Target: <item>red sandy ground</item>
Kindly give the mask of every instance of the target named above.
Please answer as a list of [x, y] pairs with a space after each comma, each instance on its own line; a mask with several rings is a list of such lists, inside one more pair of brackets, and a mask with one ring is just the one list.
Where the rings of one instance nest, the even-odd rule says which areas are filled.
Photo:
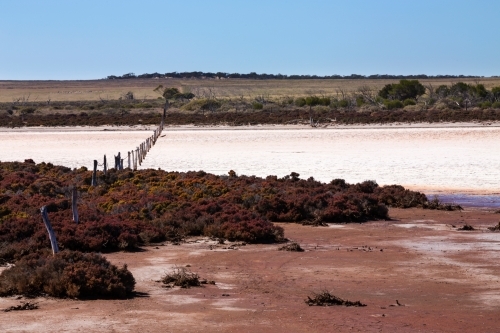
[[[459, 212], [444, 212], [415, 209], [390, 209], [393, 220], [326, 227], [311, 227], [284, 223], [285, 235], [305, 248], [305, 253], [277, 251], [278, 245], [245, 245], [233, 250], [204, 238], [192, 239], [178, 246], [172, 245], [146, 247], [144, 252], [110, 254], [105, 256], [118, 266], [126, 262], [137, 281], [138, 296], [129, 300], [107, 300], [88, 301], [41, 298], [29, 301], [39, 302], [39, 310], [0, 312], [0, 332], [219, 332], [500, 332], [500, 265], [497, 258], [500, 247], [500, 233], [489, 232], [486, 227], [499, 223], [500, 215], [490, 211], [470, 210]], [[188, 289], [164, 288], [157, 280], [174, 267], [187, 265], [203, 278], [216, 281], [216, 285]], [[303, 303], [307, 296], [325, 289], [344, 299], [366, 303], [367, 307], [314, 307]], [[19, 304], [27, 299], [0, 298], [0, 309]], [[465, 222], [477, 227], [477, 231], [457, 231], [452, 225], [461, 226]]]

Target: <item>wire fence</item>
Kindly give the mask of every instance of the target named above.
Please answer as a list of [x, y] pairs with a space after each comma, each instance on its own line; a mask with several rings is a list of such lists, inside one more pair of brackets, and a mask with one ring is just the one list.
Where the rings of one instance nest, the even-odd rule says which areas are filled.
[[[125, 168], [136, 171], [143, 162], [151, 148], [155, 145], [158, 139], [161, 135], [164, 128], [164, 124], [166, 109], [164, 111], [161, 122], [157, 128], [153, 131], [152, 135], [139, 144], [136, 148], [126, 152], [126, 155], [121, 156], [121, 152], [114, 156], [114, 168], [117, 170], [122, 170]], [[106, 155], [104, 155], [103, 162], [99, 164], [97, 160], [94, 160], [93, 171], [91, 183], [92, 186], [97, 186], [97, 166], [103, 167], [104, 176], [110, 168]], [[126, 166], [123, 165], [125, 160]]]

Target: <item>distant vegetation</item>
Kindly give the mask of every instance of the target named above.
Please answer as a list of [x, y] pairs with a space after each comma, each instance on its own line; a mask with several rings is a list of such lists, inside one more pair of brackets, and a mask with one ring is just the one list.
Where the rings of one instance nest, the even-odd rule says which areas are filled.
[[17, 99], [10, 103], [0, 103], [0, 126], [11, 127], [33, 126], [126, 125], [154, 124], [159, 122], [164, 106], [168, 109], [166, 123], [173, 125], [193, 124], [198, 125], [213, 125], [222, 124], [235, 126], [253, 124], [310, 124], [316, 126], [335, 124], [359, 124], [405, 122], [443, 122], [500, 121], [500, 86], [487, 87], [478, 80], [467, 83], [461, 81], [449, 84], [424, 84], [415, 79], [402, 79], [398, 82], [390, 83], [375, 88], [365, 85], [346, 91], [340, 87], [333, 93], [310, 93], [302, 95], [290, 96], [285, 95], [273, 96], [264, 93], [254, 96], [222, 97], [217, 93], [222, 91], [211, 87], [197, 87], [185, 86], [177, 87], [158, 85], [157, 89], [151, 89], [158, 97], [154, 99], [137, 99], [133, 91], [129, 91], [116, 100], [101, 99], [100, 101], [31, 101]]
[[112, 75], [105, 77], [110, 80], [119, 79], [152, 78], [194, 78], [198, 79], [202, 78], [223, 79], [260, 79], [264, 80], [273, 79], [279, 79], [277, 80], [288, 79], [294, 80], [301, 79], [430, 79], [434, 78], [439, 79], [443, 79], [480, 78], [480, 76], [452, 75], [427, 75], [423, 74], [415, 75], [391, 75], [385, 74], [365, 75], [353, 74], [344, 76], [340, 75], [328, 75], [324, 76], [312, 75], [295, 75], [273, 74], [257, 74], [255, 71], [247, 74], [219, 72], [215, 73], [209, 72], [193, 71], [195, 72], [168, 72], [163, 74], [161, 73], [146, 73], [138, 75], [134, 73], [128, 73], [120, 76]]
[[[500, 121], [500, 85], [487, 90], [482, 83], [467, 83], [459, 82], [449, 85], [434, 86], [430, 84], [425, 86], [417, 80], [409, 80], [403, 79], [396, 83], [387, 84], [379, 90], [374, 91], [364, 85], [349, 93], [339, 89], [335, 95], [311, 95], [295, 97], [272, 97], [265, 95], [260, 95], [254, 98], [220, 98], [210, 89], [194, 92], [186, 91], [182, 92], [177, 88], [160, 86], [154, 90], [160, 94], [159, 99], [149, 100], [135, 100], [132, 91], [126, 94], [129, 98], [118, 100], [67, 102], [52, 102], [48, 107], [45, 103], [33, 102], [28, 104], [0, 103], [0, 109], [7, 109], [5, 113], [0, 112], [0, 125], [11, 127], [34, 126], [80, 126], [157, 124], [160, 120], [165, 101], [170, 101], [166, 120], [167, 124], [183, 125], [187, 124], [206, 125], [223, 124], [235, 126], [253, 124], [305, 124], [314, 119], [315, 124], [359, 124], [405, 122], [441, 122]], [[53, 111], [38, 112], [49, 108]]]

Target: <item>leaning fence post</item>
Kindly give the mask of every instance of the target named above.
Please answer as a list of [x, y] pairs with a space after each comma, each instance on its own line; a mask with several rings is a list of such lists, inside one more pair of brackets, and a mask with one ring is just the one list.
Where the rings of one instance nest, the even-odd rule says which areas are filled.
[[77, 224], [79, 223], [79, 219], [77, 205], [77, 201], [78, 197], [77, 188], [75, 187], [73, 187], [72, 192], [72, 205], [73, 221]]
[[93, 174], [92, 175], [91, 186], [97, 186], [97, 160], [94, 160]]
[[40, 209], [42, 217], [42, 218], [47, 230], [51, 244], [52, 250], [54, 255], [59, 252], [58, 246], [55, 234], [53, 230], [49, 220], [48, 217], [46, 206], [44, 206]]

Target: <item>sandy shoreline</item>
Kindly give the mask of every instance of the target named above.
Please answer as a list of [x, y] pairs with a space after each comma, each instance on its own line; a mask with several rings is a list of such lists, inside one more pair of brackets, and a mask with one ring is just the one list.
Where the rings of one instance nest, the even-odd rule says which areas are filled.
[[[424, 128], [483, 128], [500, 127], [500, 122], [493, 122], [451, 122], [429, 123], [400, 123], [378, 124], [355, 124], [351, 125], [337, 124], [328, 124], [323, 126], [319, 126], [318, 129], [332, 129], [336, 130], [347, 129], [403, 129], [407, 128], [411, 129]], [[31, 127], [18, 127], [14, 128], [0, 127], [0, 132], [51, 132], [55, 131], [62, 132], [95, 131], [147, 131], [155, 129], [157, 125], [138, 125], [120, 126], [107, 125], [103, 126], [89, 126], [47, 127], [43, 126]], [[192, 125], [168, 125], [165, 129], [170, 131], [201, 130], [288, 130], [311, 129], [311, 126], [303, 124], [297, 125], [250, 125], [240, 126], [218, 125]]]

